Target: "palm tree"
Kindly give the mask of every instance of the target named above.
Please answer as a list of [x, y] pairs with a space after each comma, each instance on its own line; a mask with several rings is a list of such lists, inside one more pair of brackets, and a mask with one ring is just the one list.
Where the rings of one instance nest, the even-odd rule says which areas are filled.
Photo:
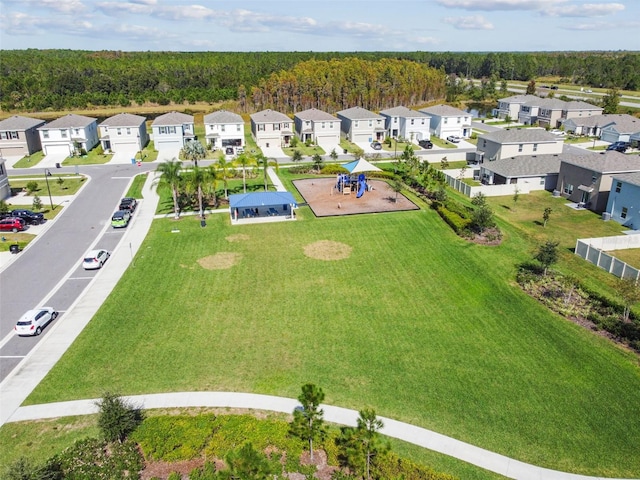
[[172, 195], [174, 206], [174, 211], [175, 219], [179, 219], [178, 200], [178, 191], [182, 181], [182, 166], [181, 162], [174, 158], [173, 160], [165, 161], [158, 166], [157, 171], [161, 173], [161, 177], [153, 183], [158, 185], [159, 188], [170, 188]]
[[271, 163], [269, 158], [264, 155], [264, 154], [261, 153], [256, 156], [256, 160], [259, 166], [263, 167], [264, 187], [265, 191], [269, 190], [268, 189], [268, 175], [267, 170], [270, 164]]
[[217, 164], [217, 168], [221, 174], [219, 178], [223, 181], [225, 193], [225, 198], [228, 199], [228, 170], [232, 167], [231, 163], [227, 161], [224, 157], [219, 157]]
[[256, 160], [248, 156], [244, 152], [236, 158], [235, 163], [242, 166], [243, 176], [243, 192], [246, 193], [246, 167], [252, 165], [256, 165]]
[[188, 173], [186, 177], [186, 184], [191, 192], [195, 192], [197, 196], [199, 209], [199, 214], [202, 219], [204, 217], [203, 204], [203, 185], [206, 183], [207, 171], [198, 166], [194, 166]]
[[208, 196], [212, 197], [214, 208], [217, 204], [217, 197], [216, 193], [217, 189], [218, 181], [221, 177], [220, 173], [217, 169], [215, 165], [211, 165], [205, 170], [205, 174], [204, 189]]
[[197, 140], [192, 140], [185, 143], [181, 151], [182, 155], [185, 160], [189, 160], [194, 162], [195, 166], [198, 166], [198, 161], [206, 158], [207, 153], [205, 147]]

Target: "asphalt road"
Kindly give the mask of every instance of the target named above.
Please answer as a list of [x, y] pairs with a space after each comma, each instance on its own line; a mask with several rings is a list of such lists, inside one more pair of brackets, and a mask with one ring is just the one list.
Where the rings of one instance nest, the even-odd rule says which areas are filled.
[[[4, 379], [31, 349], [47, 335], [47, 328], [39, 337], [18, 337], [13, 334], [13, 328], [18, 318], [26, 311], [41, 305], [51, 306], [61, 313], [54, 322], [63, 321], [65, 312], [75, 301], [99, 271], [85, 271], [81, 266], [81, 260], [84, 254], [93, 247], [114, 250], [124, 232], [110, 228], [110, 219], [133, 176], [141, 172], [155, 169], [155, 165], [134, 166], [128, 165], [100, 165], [80, 167], [80, 173], [91, 177], [90, 181], [36, 242], [18, 256], [0, 275], [0, 382]], [[33, 173], [29, 169], [9, 171], [10, 175], [23, 175]], [[61, 168], [61, 172], [75, 172], [75, 168]]]

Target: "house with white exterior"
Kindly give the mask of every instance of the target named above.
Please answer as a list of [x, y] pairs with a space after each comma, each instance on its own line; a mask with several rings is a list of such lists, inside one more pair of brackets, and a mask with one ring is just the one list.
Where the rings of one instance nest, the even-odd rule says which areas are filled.
[[601, 128], [600, 140], [612, 143], [618, 141], [622, 141], [629, 142], [632, 135], [640, 132], [640, 119], [637, 118], [630, 115], [622, 114], [624, 115], [616, 115], [616, 118], [611, 123]]
[[539, 98], [534, 95], [528, 94], [520, 94], [498, 99], [498, 107], [493, 112], [493, 116], [503, 119], [507, 117], [507, 116], [512, 119], [517, 119], [522, 105], [527, 102]]
[[447, 105], [436, 105], [436, 106], [425, 108], [419, 111], [431, 116], [430, 128], [431, 134], [443, 139], [453, 135], [463, 138], [469, 138], [472, 132], [471, 123], [472, 118], [470, 113], [461, 110]]
[[385, 124], [386, 136], [394, 138], [402, 138], [416, 144], [420, 140], [430, 140], [430, 116], [421, 111], [412, 110], [403, 106], [398, 106], [380, 111], [380, 113], [385, 119]]
[[1, 121], [0, 122], [0, 157], [20, 157], [32, 154], [42, 149], [39, 135], [38, 128], [45, 124], [44, 120], [21, 116], [13, 116]]
[[295, 131], [300, 140], [303, 142], [309, 141], [322, 147], [324, 150], [329, 151], [338, 147], [340, 142], [341, 123], [340, 119], [324, 111], [315, 108], [311, 108], [294, 114]]
[[149, 143], [149, 137], [146, 127], [146, 118], [142, 116], [125, 113], [121, 113], [106, 119], [98, 125], [100, 140], [102, 147], [105, 152], [130, 152], [134, 153], [143, 149]]
[[83, 150], [87, 152], [94, 148], [99, 143], [97, 119], [89, 117], [73, 114], [69, 114], [44, 125], [38, 128], [42, 149], [45, 155], [62, 155], [67, 156], [79, 153]]
[[183, 148], [185, 143], [195, 139], [194, 126], [194, 116], [174, 111], [158, 116], [152, 123], [152, 132], [155, 150], [169, 150], [178, 151]]
[[229, 147], [244, 147], [245, 143], [244, 135], [245, 131], [244, 120], [239, 114], [224, 110], [220, 110], [204, 116], [205, 136], [207, 143], [212, 150]]
[[640, 230], [640, 172], [620, 174], [613, 175], [611, 189], [608, 200], [606, 210], [610, 215], [612, 219], [629, 228], [636, 230]]
[[507, 129], [499, 130], [481, 135], [478, 138], [476, 156], [476, 163], [480, 164], [495, 161], [505, 158], [532, 155], [539, 155], [560, 154], [563, 150], [563, 139], [540, 128], [524, 128], [520, 129]]
[[6, 199], [10, 196], [11, 192], [10, 185], [9, 186], [8, 176], [5, 163], [7, 161], [0, 155], [0, 200]]
[[361, 107], [357, 106], [337, 112], [337, 116], [341, 121], [341, 129], [346, 139], [357, 144], [367, 144], [376, 141], [382, 141], [385, 137], [384, 117]]
[[277, 147], [288, 147], [293, 136], [293, 122], [286, 114], [268, 109], [267, 109], [250, 115], [251, 121], [251, 131], [258, 147], [267, 149]]

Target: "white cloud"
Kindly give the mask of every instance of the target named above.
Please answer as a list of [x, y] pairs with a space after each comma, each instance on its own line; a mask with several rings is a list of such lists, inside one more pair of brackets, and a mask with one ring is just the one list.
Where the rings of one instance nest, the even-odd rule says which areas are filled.
[[[440, 5], [451, 8], [457, 8], [469, 10], [495, 11], [506, 10], [537, 10], [541, 8], [541, 4], [550, 3], [550, 0], [436, 0]], [[557, 0], [556, 3], [560, 1], [567, 1], [565, 0]]]
[[593, 31], [629, 29], [636, 29], [640, 28], [640, 21], [631, 21], [627, 22], [598, 22], [575, 24], [568, 24], [561, 27], [566, 30], [581, 31]]
[[447, 17], [443, 19], [444, 23], [450, 24], [454, 26], [454, 28], [464, 30], [490, 30], [494, 29], [493, 24], [485, 19], [482, 15], [473, 15], [475, 16], [455, 17]]
[[620, 3], [600, 3], [598, 4], [565, 5], [561, 6], [551, 6], [542, 11], [542, 13], [552, 16], [571, 17], [594, 17], [614, 14], [625, 9], [624, 5]]
[[81, 0], [3, 0], [2, 3], [7, 4], [13, 4], [17, 6], [27, 6], [32, 9], [44, 8], [45, 9], [52, 10], [63, 13], [79, 13], [88, 9]]

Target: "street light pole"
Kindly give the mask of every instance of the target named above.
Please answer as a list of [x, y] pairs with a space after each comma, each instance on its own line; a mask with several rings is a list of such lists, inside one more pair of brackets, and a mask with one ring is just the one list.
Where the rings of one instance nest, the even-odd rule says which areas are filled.
[[50, 171], [46, 169], [45, 169], [44, 173], [45, 177], [45, 181], [46, 183], [52, 211], [54, 210], [50, 188], [50, 186], [48, 180], [48, 176], [50, 175]]

